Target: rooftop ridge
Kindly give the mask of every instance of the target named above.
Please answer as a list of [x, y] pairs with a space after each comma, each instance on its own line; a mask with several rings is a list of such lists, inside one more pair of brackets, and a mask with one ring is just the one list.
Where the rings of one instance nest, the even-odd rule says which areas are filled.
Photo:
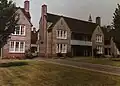
[[50, 13], [46, 13], [54, 16], [57, 16], [67, 18], [75, 20], [80, 21], [87, 23], [95, 24], [98, 25], [96, 23], [83, 20], [82, 20], [75, 18], [67, 16], [54, 14]]

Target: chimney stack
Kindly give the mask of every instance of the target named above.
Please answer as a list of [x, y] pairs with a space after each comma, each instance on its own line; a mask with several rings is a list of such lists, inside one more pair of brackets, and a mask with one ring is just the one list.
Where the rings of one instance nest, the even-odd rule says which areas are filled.
[[24, 4], [24, 8], [26, 12], [29, 12], [30, 2], [31, 1], [25, 0]]
[[101, 27], [101, 17], [96, 17], [96, 24], [100, 25]]
[[36, 28], [34, 26], [33, 31], [35, 34], [36, 32]]
[[42, 15], [41, 13], [42, 17], [47, 16], [47, 5], [43, 4], [45, 5], [42, 5], [42, 13], [41, 11]]

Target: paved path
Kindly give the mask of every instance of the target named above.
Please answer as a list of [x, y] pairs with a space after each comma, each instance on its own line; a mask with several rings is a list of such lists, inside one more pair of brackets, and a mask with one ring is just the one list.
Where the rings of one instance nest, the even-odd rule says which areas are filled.
[[92, 71], [99, 72], [107, 74], [115, 75], [120, 76], [120, 67], [117, 67], [105, 65], [95, 64], [89, 63], [79, 62], [71, 61], [63, 59], [39, 59], [42, 61], [49, 63], [58, 64], [59, 65], [70, 66], [70, 67], [83, 69]]

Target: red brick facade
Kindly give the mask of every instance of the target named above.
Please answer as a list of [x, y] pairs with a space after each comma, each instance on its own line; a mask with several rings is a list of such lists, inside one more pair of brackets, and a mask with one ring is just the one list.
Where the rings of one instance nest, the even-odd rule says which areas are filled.
[[[2, 58], [17, 59], [21, 59], [25, 58], [25, 51], [29, 49], [30, 49], [31, 45], [31, 33], [32, 25], [30, 19], [31, 19], [29, 11], [29, 4], [28, 6], [29, 2], [30, 1], [25, 1], [24, 6], [26, 7], [22, 8], [17, 8], [17, 11], [16, 11], [19, 15], [20, 13], [20, 18], [17, 24], [20, 25], [24, 25], [25, 27], [24, 32], [25, 30], [24, 34], [25, 33], [24, 35], [13, 35], [9, 36], [11, 37], [8, 41], [6, 45], [3, 47], [2, 52]], [[8, 50], [10, 50], [10, 42], [13, 41], [24, 42], [23, 47], [24, 45], [24, 52], [13, 52], [12, 53]], [[19, 43], [19, 49], [21, 45], [20, 44], [22, 43]], [[14, 45], [16, 46], [15, 43]], [[18, 50], [20, 51], [20, 49]]]

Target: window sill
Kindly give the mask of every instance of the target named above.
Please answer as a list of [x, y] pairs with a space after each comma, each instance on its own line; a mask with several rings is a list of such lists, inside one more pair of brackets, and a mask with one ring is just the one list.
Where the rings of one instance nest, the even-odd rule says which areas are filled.
[[21, 54], [24, 54], [26, 52], [21, 52], [17, 51], [19, 52], [13, 51], [9, 51], [9, 53]]
[[104, 43], [102, 42], [95, 42], [98, 43]]
[[59, 40], [67, 40], [67, 38], [56, 38]]
[[[66, 54], [68, 52], [59, 52], [62, 54]], [[58, 52], [55, 53], [58, 54]]]
[[17, 35], [13, 34], [10, 36], [27, 36], [25, 35]]

